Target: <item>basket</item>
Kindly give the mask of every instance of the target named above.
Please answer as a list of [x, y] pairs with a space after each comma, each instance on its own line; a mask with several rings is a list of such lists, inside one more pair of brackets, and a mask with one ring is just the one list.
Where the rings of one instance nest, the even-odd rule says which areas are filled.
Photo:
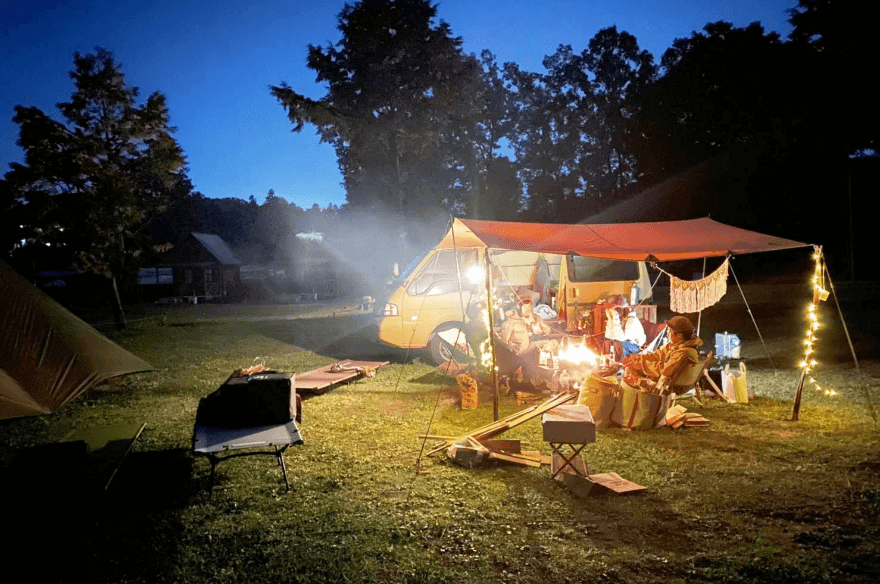
[[607, 427], [610, 423], [612, 413], [616, 404], [619, 391], [618, 379], [614, 376], [602, 377], [593, 374], [589, 374], [583, 378], [578, 398], [577, 403], [589, 407], [596, 428]]

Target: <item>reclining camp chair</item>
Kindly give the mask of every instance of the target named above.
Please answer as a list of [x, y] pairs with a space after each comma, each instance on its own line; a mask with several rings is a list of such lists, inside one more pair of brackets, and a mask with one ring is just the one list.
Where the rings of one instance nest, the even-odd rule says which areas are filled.
[[[710, 351], [706, 358], [698, 363], [686, 364], [681, 369], [671, 380], [669, 384], [670, 390], [672, 396], [670, 406], [674, 405], [678, 399], [686, 399], [693, 398], [702, 408], [702, 393], [700, 382], [703, 372], [714, 355], [714, 351]], [[692, 389], [696, 390], [693, 396], [684, 396], [684, 394]]]

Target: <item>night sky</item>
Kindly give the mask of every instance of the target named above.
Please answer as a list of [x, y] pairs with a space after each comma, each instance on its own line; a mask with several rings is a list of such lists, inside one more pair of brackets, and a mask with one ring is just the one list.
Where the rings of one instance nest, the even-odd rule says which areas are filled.
[[[296, 91], [317, 99], [325, 94], [325, 88], [315, 82], [315, 72], [306, 67], [307, 46], [339, 42], [337, 18], [344, 1], [266, 0], [246, 3], [210, 0], [176, 1], [166, 0], [66, 1], [0, 0], [0, 161], [4, 174], [10, 162], [23, 160], [23, 153], [16, 143], [19, 128], [11, 121], [14, 105], [35, 106], [60, 121], [56, 103], [67, 100], [74, 89], [68, 74], [73, 67], [73, 52], [87, 53], [102, 45], [121, 63], [128, 84], [140, 88], [142, 100], [155, 91], [165, 93], [177, 138], [186, 153], [194, 187], [207, 196], [264, 200], [268, 190], [304, 208], [346, 202], [333, 150], [328, 144], [320, 144], [312, 125], [295, 135], [281, 105], [269, 94], [268, 86], [286, 82]], [[787, 15], [797, 0], [668, 0], [664, 2], [634, 0], [624, 3], [584, 0], [440, 0], [437, 17], [448, 22], [454, 35], [463, 38], [465, 52], [477, 54], [485, 48], [493, 52], [500, 63], [514, 61], [527, 70], [543, 72], [541, 61], [561, 44], [569, 44], [579, 53], [600, 29], [613, 25], [634, 35], [642, 48], [651, 51], [657, 63], [675, 38], [687, 37], [710, 22], [725, 20], [741, 28], [756, 20], [785, 39], [791, 30]]]

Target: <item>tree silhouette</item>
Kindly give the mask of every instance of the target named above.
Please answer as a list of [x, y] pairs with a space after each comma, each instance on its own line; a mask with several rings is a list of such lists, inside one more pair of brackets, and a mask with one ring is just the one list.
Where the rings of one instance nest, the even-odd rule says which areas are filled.
[[454, 38], [446, 22], [435, 23], [436, 7], [423, 0], [364, 0], [345, 6], [338, 19], [343, 38], [334, 46], [309, 46], [308, 65], [317, 72], [317, 80], [328, 85], [327, 95], [318, 100], [307, 99], [285, 84], [270, 89], [273, 95], [283, 104], [297, 132], [306, 124], [315, 124], [322, 141], [333, 143], [344, 179], [348, 203], [355, 208], [397, 216], [401, 224], [443, 216], [466, 200], [462, 185], [470, 185], [473, 177], [473, 125], [477, 119], [473, 97], [480, 81], [478, 61], [461, 53], [461, 38]]

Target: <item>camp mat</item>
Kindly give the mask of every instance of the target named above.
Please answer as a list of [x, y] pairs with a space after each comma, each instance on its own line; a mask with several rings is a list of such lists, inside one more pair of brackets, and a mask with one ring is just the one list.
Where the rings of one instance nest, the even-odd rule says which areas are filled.
[[294, 379], [297, 393], [306, 393], [319, 394], [336, 385], [365, 376], [370, 372], [378, 369], [388, 364], [388, 361], [379, 362], [367, 361], [344, 360], [303, 373], [296, 373]]

